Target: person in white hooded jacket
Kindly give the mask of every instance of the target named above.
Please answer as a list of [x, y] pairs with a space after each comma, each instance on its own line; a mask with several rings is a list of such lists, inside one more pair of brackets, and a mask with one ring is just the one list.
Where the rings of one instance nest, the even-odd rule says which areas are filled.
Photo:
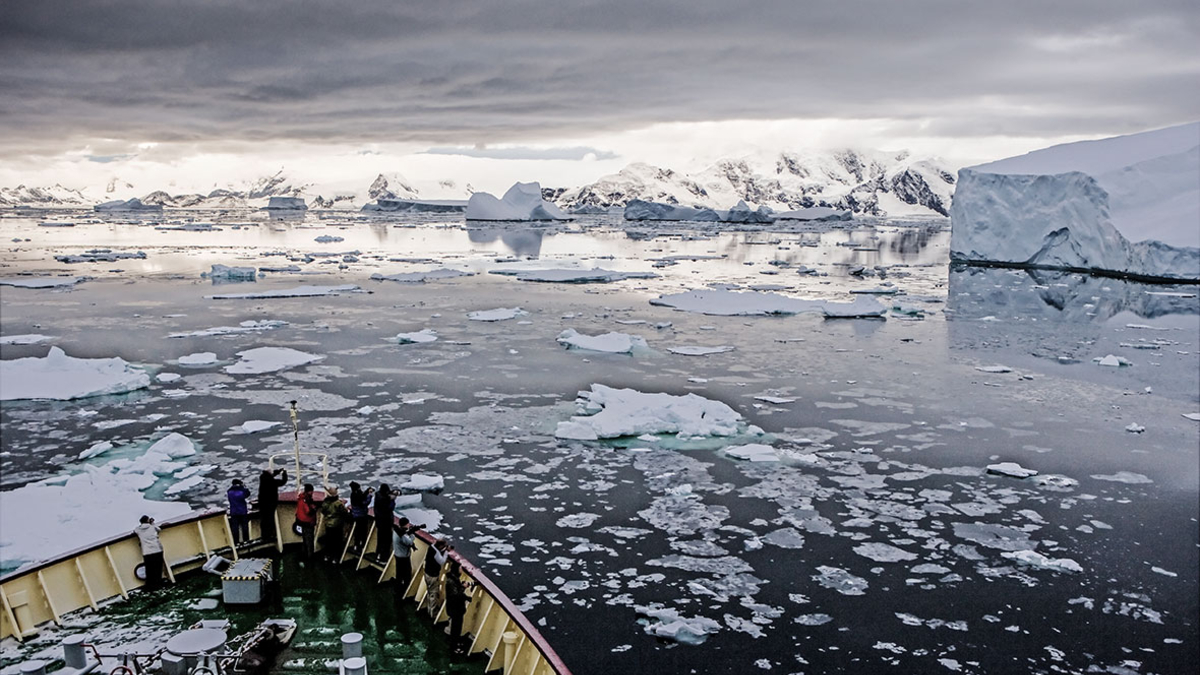
[[159, 534], [161, 528], [155, 523], [153, 518], [143, 514], [140, 519], [140, 524], [133, 530], [139, 539], [143, 556], [146, 576], [144, 590], [151, 591], [158, 589], [161, 585], [164, 556]]

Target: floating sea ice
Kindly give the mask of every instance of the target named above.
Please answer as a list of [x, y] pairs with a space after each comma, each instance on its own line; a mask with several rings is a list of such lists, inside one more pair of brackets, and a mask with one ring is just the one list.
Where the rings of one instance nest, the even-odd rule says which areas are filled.
[[1183, 413], [1182, 416], [1190, 420], [1195, 421], [1200, 421], [1200, 411], [1195, 413]]
[[666, 306], [685, 311], [696, 312], [708, 315], [730, 316], [789, 315], [807, 312], [821, 312], [825, 303], [821, 301], [797, 299], [772, 293], [754, 292], [736, 292], [727, 290], [706, 289], [661, 296], [650, 301], [651, 305]]
[[1177, 573], [1169, 571], [1157, 566], [1151, 567], [1151, 571], [1160, 574], [1170, 577], [1178, 577]]
[[333, 243], [345, 241], [343, 237], [330, 235], [322, 235], [315, 238], [314, 237], [314, 241], [320, 243]]
[[403, 283], [422, 283], [427, 281], [473, 276], [474, 272], [443, 268], [439, 268], [430, 271], [401, 273], [386, 276], [378, 273], [372, 274], [370, 279], [378, 281], [391, 281]]
[[220, 264], [212, 264], [210, 272], [203, 276], [207, 276], [212, 279], [246, 281], [252, 281], [256, 279], [257, 271], [254, 267], [233, 267]]
[[1072, 478], [1058, 474], [1043, 474], [1033, 478], [1033, 483], [1040, 487], [1054, 491], [1068, 491], [1075, 488], [1079, 485], [1078, 481]]
[[826, 318], [885, 318], [888, 308], [872, 297], [858, 297], [852, 302], [848, 303], [832, 302], [826, 302], [822, 304], [822, 312]]
[[781, 397], [766, 395], [755, 395], [754, 399], [776, 405], [780, 405], [795, 402], [797, 398]]
[[1110, 354], [1103, 357], [1094, 357], [1092, 361], [1103, 367], [1112, 367], [1133, 366], [1132, 362], [1122, 357]]
[[806, 614], [795, 617], [794, 623], [806, 626], [818, 626], [831, 622], [833, 618], [829, 615], [821, 613], [815, 613], [813, 614]]
[[1039, 472], [1035, 470], [1023, 467], [1017, 463], [1013, 462], [1003, 462], [995, 464], [987, 465], [986, 469], [990, 473], [1010, 476], [1017, 478], [1027, 478], [1032, 476], [1036, 476]]
[[467, 316], [469, 320], [487, 322], [492, 322], [512, 319], [518, 316], [523, 316], [529, 313], [517, 307], [515, 308], [500, 308], [489, 310], [484, 310], [469, 312]]
[[1139, 473], [1121, 471], [1114, 474], [1108, 475], [1091, 475], [1091, 479], [1130, 484], [1149, 484], [1154, 482], [1148, 477]]
[[24, 334], [22, 335], [13, 335], [0, 337], [0, 345], [27, 345], [36, 344], [55, 339], [54, 337], [37, 334]]
[[688, 345], [680, 345], [682, 346], [668, 347], [667, 351], [674, 354], [692, 356], [702, 356], [711, 354], [722, 353], [733, 351], [735, 347], [727, 345], [721, 345], [713, 347]]
[[176, 381], [182, 378], [182, 376], [176, 373], [164, 372], [158, 374], [155, 379], [159, 382], [164, 383], [168, 383]]
[[1032, 550], [1002, 551], [1001, 556], [1035, 568], [1046, 569], [1063, 572], [1082, 572], [1082, 568], [1076, 561], [1066, 558], [1054, 559]]
[[199, 352], [179, 357], [176, 361], [179, 365], [190, 366], [197, 366], [210, 365], [216, 363], [217, 359], [216, 354], [211, 352]]
[[562, 517], [556, 523], [557, 527], [577, 529], [590, 527], [594, 522], [600, 518], [599, 514], [585, 513], [578, 513]]
[[400, 489], [419, 492], [426, 492], [437, 493], [444, 489], [445, 484], [443, 476], [431, 474], [412, 474], [408, 480], [399, 485]]
[[704, 642], [708, 634], [714, 633], [720, 630], [720, 624], [714, 620], [702, 617], [684, 618], [674, 609], [667, 608], [657, 603], [647, 606], [634, 606], [635, 612], [648, 618], [644, 620], [645, 632], [658, 637], [674, 640], [684, 644], [697, 645]]
[[742, 416], [726, 404], [693, 394], [678, 396], [662, 393], [645, 393], [630, 389], [616, 389], [595, 383], [589, 392], [580, 392], [579, 402], [589, 414], [577, 416], [558, 424], [555, 435], [560, 438], [589, 440], [646, 434], [671, 433], [687, 436], [730, 436], [736, 434]]
[[252, 434], [267, 430], [280, 425], [281, 423], [277, 421], [248, 420], [236, 428], [241, 430], [244, 434]]
[[114, 447], [112, 443], [108, 441], [102, 441], [95, 443], [80, 453], [78, 457], [81, 461], [87, 459], [100, 455]]
[[275, 329], [287, 325], [287, 321], [277, 320], [248, 320], [242, 322], [237, 326], [221, 326], [202, 330], [169, 334], [167, 338], [209, 337], [214, 336], [258, 332]]
[[238, 362], [226, 367], [225, 371], [230, 374], [255, 374], [280, 371], [325, 359], [324, 355], [316, 355], [289, 348], [273, 347], [260, 347], [236, 353], [241, 358]]
[[1028, 532], [1003, 525], [978, 522], [971, 523], [953, 523], [954, 534], [959, 537], [996, 550], [1009, 551], [1032, 550], [1037, 546], [1038, 542], [1030, 540]]
[[1012, 368], [1001, 365], [995, 365], [991, 366], [976, 366], [975, 369], [982, 372], [995, 374], [1012, 372]]
[[1146, 427], [1143, 426], [1136, 423], [1131, 423], [1125, 427], [1125, 430], [1130, 433], [1139, 434], [1146, 432]]
[[798, 549], [803, 548], [805, 541], [804, 536], [797, 530], [791, 527], [787, 527], [772, 531], [762, 536], [762, 540], [769, 544], [782, 548], [789, 549]]
[[768, 445], [762, 444], [746, 444], [748, 445], [732, 446], [724, 449], [725, 454], [736, 459], [747, 460], [753, 462], [779, 461], [779, 457], [775, 449]]
[[222, 294], [206, 296], [207, 299], [261, 299], [307, 297], [334, 295], [361, 290], [359, 286], [351, 284], [330, 286], [313, 286], [309, 285], [299, 286], [287, 289], [281, 289], [234, 294]]
[[437, 340], [437, 332], [431, 329], [424, 329], [418, 332], [402, 333], [395, 335], [396, 341], [400, 344], [429, 343]]
[[628, 279], [643, 279], [656, 278], [660, 275], [647, 272], [623, 272], [607, 270], [599, 268], [588, 269], [504, 269], [490, 270], [490, 274], [512, 276], [521, 281], [555, 283], [608, 283]]
[[24, 288], [38, 289], [64, 287], [73, 286], [85, 280], [85, 277], [9, 277], [5, 278], [0, 278], [0, 286], [5, 285]]
[[940, 565], [927, 563], [914, 566], [910, 570], [911, 573], [916, 574], [946, 574], [952, 571], [951, 569]]
[[591, 336], [579, 333], [573, 329], [566, 329], [556, 337], [557, 341], [569, 348], [609, 353], [632, 353], [635, 348], [649, 348], [646, 342], [642, 337], [616, 332], [612, 332]]
[[867, 542], [854, 547], [854, 551], [860, 555], [877, 562], [898, 562], [915, 560], [918, 556], [917, 555], [886, 543], [876, 542]]
[[811, 578], [824, 587], [832, 589], [845, 595], [864, 595], [868, 585], [867, 580], [856, 576], [843, 569], [829, 566], [817, 566], [818, 574]]
[[150, 377], [144, 370], [128, 363], [119, 357], [90, 359], [69, 357], [59, 347], [51, 347], [45, 358], [30, 357], [0, 361], [0, 400], [46, 399], [65, 400], [123, 393], [150, 386]]

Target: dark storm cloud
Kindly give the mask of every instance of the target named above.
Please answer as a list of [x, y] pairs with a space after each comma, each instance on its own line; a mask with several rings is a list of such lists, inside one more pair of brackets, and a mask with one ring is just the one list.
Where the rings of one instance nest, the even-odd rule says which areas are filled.
[[83, 136], [158, 141], [289, 139], [344, 141], [411, 141], [468, 145], [565, 136], [644, 126], [655, 122], [816, 117], [924, 119], [930, 133], [967, 136], [993, 134], [1061, 135], [1135, 130], [1193, 119], [1200, 108], [1200, 55], [1193, 44], [1200, 27], [1196, 2], [1159, 3], [1097, 2], [793, 2], [733, 3], [708, 0], [597, 2], [350, 2], [48, 1], [0, 2], [0, 140], [11, 153]]

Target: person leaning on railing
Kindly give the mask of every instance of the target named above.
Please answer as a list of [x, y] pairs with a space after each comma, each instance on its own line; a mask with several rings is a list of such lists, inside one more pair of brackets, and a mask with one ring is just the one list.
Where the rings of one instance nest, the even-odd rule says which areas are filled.
[[161, 586], [164, 558], [163, 548], [160, 540], [159, 533], [161, 529], [149, 515], [142, 515], [138, 526], [134, 528], [134, 533], [138, 536], [142, 553], [145, 575], [145, 590], [150, 591], [156, 590]]
[[270, 542], [276, 540], [276, 521], [275, 516], [278, 503], [278, 494], [279, 488], [286, 484], [288, 479], [286, 470], [282, 469], [269, 470], [265, 469], [260, 474], [257, 506], [260, 516], [260, 530], [263, 541]]

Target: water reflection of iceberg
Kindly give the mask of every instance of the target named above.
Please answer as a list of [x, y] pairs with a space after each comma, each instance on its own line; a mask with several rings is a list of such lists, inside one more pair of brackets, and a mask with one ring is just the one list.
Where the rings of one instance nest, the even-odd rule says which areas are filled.
[[1195, 286], [1174, 287], [1072, 273], [1040, 270], [1021, 270], [951, 265], [946, 313], [957, 320], [977, 320], [991, 317], [1000, 321], [1025, 321], [1036, 319], [1077, 324], [1101, 323], [1122, 312], [1130, 312], [1147, 319], [1177, 314], [1184, 315], [1200, 315], [1200, 303]]
[[532, 228], [477, 228], [467, 227], [468, 239], [473, 243], [491, 243], [498, 240], [512, 251], [515, 255], [531, 257], [539, 257], [544, 230]]

